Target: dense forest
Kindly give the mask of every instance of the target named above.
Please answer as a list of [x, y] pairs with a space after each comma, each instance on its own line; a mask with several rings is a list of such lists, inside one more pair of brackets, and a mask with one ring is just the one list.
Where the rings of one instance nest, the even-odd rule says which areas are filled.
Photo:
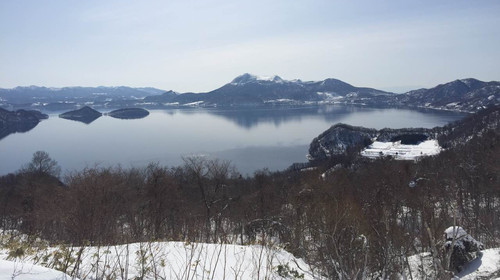
[[446, 149], [436, 156], [422, 158], [416, 161], [398, 161], [387, 157], [374, 160], [359, 157], [359, 148], [350, 149], [343, 155], [320, 162], [306, 169], [290, 169], [280, 172], [271, 172], [265, 169], [258, 171], [251, 177], [242, 177], [229, 162], [201, 157], [185, 157], [183, 166], [167, 167], [153, 163], [143, 168], [113, 168], [91, 167], [61, 175], [57, 162], [44, 152], [35, 153], [32, 160], [15, 173], [0, 177], [0, 227], [5, 230], [11, 230], [48, 241], [52, 244], [83, 245], [105, 245], [157, 240], [244, 244], [281, 244], [288, 251], [304, 259], [322, 275], [331, 279], [356, 279], [368, 275], [372, 278], [389, 278], [400, 274], [408, 267], [408, 257], [423, 252], [433, 252], [436, 278], [445, 275], [447, 268], [441, 248], [443, 244], [443, 231], [449, 226], [460, 225], [488, 248], [500, 247], [500, 108], [497, 106], [477, 113], [457, 123], [448, 125], [439, 140]]

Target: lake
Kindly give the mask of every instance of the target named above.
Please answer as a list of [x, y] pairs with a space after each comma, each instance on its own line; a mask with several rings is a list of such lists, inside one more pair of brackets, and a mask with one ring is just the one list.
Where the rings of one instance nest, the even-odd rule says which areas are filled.
[[176, 166], [182, 164], [182, 156], [200, 155], [230, 160], [242, 174], [251, 174], [257, 169], [283, 170], [295, 162], [305, 162], [309, 144], [312, 139], [336, 123], [344, 123], [374, 128], [431, 127], [440, 126], [462, 118], [465, 114], [452, 112], [428, 110], [386, 109], [339, 105], [291, 108], [195, 109], [150, 110], [150, 115], [143, 119], [125, 120], [104, 116], [87, 125], [79, 122], [59, 118], [57, 114], [49, 113], [49, 119], [44, 120], [33, 129], [25, 133], [12, 134], [0, 140], [0, 175], [18, 170], [23, 164], [29, 162], [34, 152], [40, 150], [48, 152], [52, 158], [58, 161], [64, 172], [95, 166], [107, 167], [119, 164], [123, 167], [141, 167], [153, 162], [169, 166]]

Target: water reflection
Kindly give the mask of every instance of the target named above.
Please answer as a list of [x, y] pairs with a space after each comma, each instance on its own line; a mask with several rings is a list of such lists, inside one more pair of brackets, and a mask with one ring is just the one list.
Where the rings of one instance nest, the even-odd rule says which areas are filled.
[[324, 106], [276, 107], [258, 107], [250, 108], [246, 107], [227, 109], [200, 109], [202, 108], [193, 109], [157, 110], [163, 113], [170, 115], [181, 114], [185, 115], [206, 114], [217, 116], [230, 121], [241, 127], [249, 130], [260, 124], [267, 123], [273, 124], [276, 128], [288, 122], [300, 122], [305, 118], [317, 118], [327, 120], [334, 120], [343, 115], [355, 113], [361, 108], [337, 105]]
[[10, 135], [10, 134], [19, 133], [24, 133], [29, 131], [34, 128], [38, 125], [38, 122], [29, 122], [27, 123], [18, 123], [18, 124], [0, 128], [0, 140]]
[[87, 125], [93, 122], [99, 118], [100, 117], [101, 117], [100, 115], [96, 116], [84, 116], [72, 117], [68, 117], [60, 115], [59, 117], [65, 119], [73, 121], [75, 121], [87, 124]]
[[66, 112], [59, 115], [60, 118], [67, 119], [80, 122], [87, 124], [89, 124], [93, 122], [97, 119], [102, 116], [102, 113], [91, 108], [92, 107], [85, 106], [81, 108], [76, 110]]
[[224, 110], [208, 110], [207, 113], [215, 115], [224, 118], [233, 122], [239, 126], [244, 128], [249, 129], [261, 123], [271, 123], [278, 127], [284, 123], [293, 121], [300, 122], [304, 117], [311, 116], [315, 116], [321, 113], [317, 107], [308, 107], [304, 108], [276, 108], [270, 109], [266, 108], [262, 109], [246, 109]]
[[424, 127], [429, 128], [462, 118], [466, 114], [457, 112], [440, 111], [427, 109], [382, 108], [367, 107], [352, 105], [336, 105], [289, 107], [220, 109], [195, 109], [162, 111], [169, 115], [180, 114], [207, 114], [217, 116], [230, 121], [243, 128], [250, 130], [261, 124], [267, 123], [272, 124], [277, 127], [289, 122], [301, 122], [305, 119], [315, 119], [330, 122], [332, 125], [341, 122], [373, 128], [381, 129], [387, 127], [393, 128], [414, 127]]
[[[53, 114], [36, 128], [26, 133], [12, 135], [0, 140], [0, 175], [17, 170], [23, 164], [29, 161], [36, 150], [44, 150], [60, 163], [64, 170], [77, 170], [99, 163], [103, 166], [113, 166], [120, 164], [125, 167], [134, 166], [140, 167], [154, 161], [167, 166], [182, 165], [182, 156], [193, 154], [204, 154], [232, 161], [238, 170], [244, 174], [252, 174], [256, 169], [268, 168], [272, 170], [285, 169], [293, 163], [305, 161], [309, 143], [314, 138], [334, 124], [339, 122], [376, 128], [390, 127], [395, 128], [418, 126], [423, 127], [432, 127], [453, 121], [464, 116], [456, 113], [434, 111], [424, 112], [402, 109], [387, 109], [335, 105], [287, 108], [192, 109], [151, 110], [149, 117], [124, 121], [106, 116], [92, 121], [88, 126], [85, 122], [67, 121]], [[16, 131], [27, 131], [27, 127]]]

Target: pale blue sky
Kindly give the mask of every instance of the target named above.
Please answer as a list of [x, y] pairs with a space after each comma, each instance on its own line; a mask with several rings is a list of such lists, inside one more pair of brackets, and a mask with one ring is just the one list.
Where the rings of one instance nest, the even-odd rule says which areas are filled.
[[223, 0], [207, 1], [129, 1], [125, 0], [105, 1], [34, 0], [28, 1], [0, 0], [0, 87], [7, 88], [23, 85], [54, 86], [152, 86], [167, 90], [200, 92], [214, 89], [228, 82], [236, 76], [246, 72], [261, 75], [279, 75], [286, 79], [320, 80], [331, 77], [359, 86], [369, 86], [384, 89], [403, 89], [433, 86], [456, 79], [471, 77], [487, 81], [500, 79], [500, 1], [462, 1], [458, 0], [428, 1], [360, 1], [278, 0], [229, 1]]

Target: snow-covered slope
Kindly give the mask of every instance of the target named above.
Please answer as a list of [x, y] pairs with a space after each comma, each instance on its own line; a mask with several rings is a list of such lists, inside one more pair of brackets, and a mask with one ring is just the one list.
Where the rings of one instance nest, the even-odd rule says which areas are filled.
[[[500, 279], [500, 248], [493, 248], [481, 251], [481, 253], [478, 257], [467, 264], [461, 272], [456, 275], [454, 279], [472, 280], [475, 279]], [[411, 270], [411, 275], [413, 279], [432, 279], [432, 261], [429, 252], [409, 257], [409, 263]], [[409, 273], [405, 278], [410, 279]]]
[[482, 254], [468, 264], [457, 276], [458, 279], [496, 279], [500, 279], [500, 248], [491, 249], [483, 250]]
[[[95, 247], [74, 248], [69, 247], [43, 249], [32, 255], [23, 257], [20, 261], [25, 263], [25, 267], [31, 267], [34, 262], [50, 267], [55, 267], [62, 262], [57, 257], [71, 255], [72, 261], [66, 270], [68, 274], [77, 276], [81, 279], [137, 279], [189, 279], [271, 279], [322, 279], [318, 276], [313, 274], [309, 266], [302, 260], [295, 257], [281, 248], [256, 245], [242, 246], [238, 245], [174, 242], [151, 242], [149, 243], [135, 243], [126, 245]], [[0, 259], [6, 259], [8, 254], [6, 250], [0, 252]], [[60, 279], [58, 278], [42, 278], [46, 279]], [[8, 274], [13, 270], [6, 270]], [[77, 262], [79, 267], [75, 270]]]

